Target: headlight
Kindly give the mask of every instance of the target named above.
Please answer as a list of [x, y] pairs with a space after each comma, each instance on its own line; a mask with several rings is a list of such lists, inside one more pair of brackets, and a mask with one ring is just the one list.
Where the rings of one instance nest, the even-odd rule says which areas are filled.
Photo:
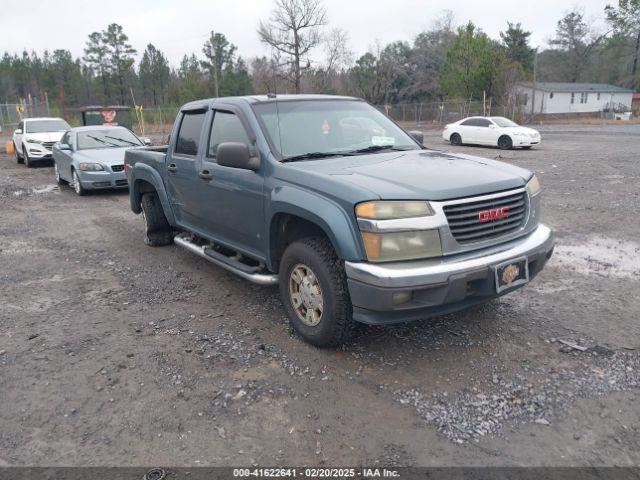
[[44, 143], [42, 141], [34, 138], [27, 137], [23, 140], [28, 143], [40, 144]]
[[104, 170], [103, 166], [101, 164], [95, 163], [80, 163], [79, 165], [79, 169], [83, 171], [100, 171]]
[[368, 260], [372, 262], [382, 262], [420, 259], [441, 256], [442, 252], [439, 231], [437, 229], [429, 230], [405, 232], [381, 233], [362, 232], [362, 236]]
[[533, 175], [526, 185], [526, 189], [528, 193], [530, 196], [534, 196], [538, 194], [540, 192], [541, 188], [538, 178], [534, 175]]
[[422, 201], [373, 201], [359, 204], [355, 208], [356, 217], [375, 220], [382, 220], [408, 218], [414, 217], [429, 216], [435, 214], [428, 202]]

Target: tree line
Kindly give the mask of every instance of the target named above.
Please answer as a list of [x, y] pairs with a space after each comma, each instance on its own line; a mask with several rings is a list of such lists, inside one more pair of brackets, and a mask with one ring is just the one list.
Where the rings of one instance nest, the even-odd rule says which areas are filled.
[[223, 33], [212, 31], [199, 53], [185, 54], [178, 66], [171, 66], [164, 53], [152, 44], [148, 44], [137, 63], [137, 54], [122, 27], [114, 23], [88, 36], [82, 57], [76, 58], [66, 49], [42, 52], [4, 53], [0, 59], [0, 103], [29, 97], [43, 99], [46, 92], [51, 103], [62, 109], [90, 104], [130, 104], [133, 100], [145, 106], [176, 105], [198, 98], [247, 94], [298, 92], [359, 95], [374, 104], [436, 101], [445, 97], [481, 99], [486, 96], [503, 102], [514, 83], [531, 80], [535, 67], [538, 81], [607, 83], [640, 89], [640, 0], [621, 0], [605, 8], [606, 32], [596, 29], [579, 7], [567, 12], [558, 20], [554, 36], [548, 40], [548, 47], [538, 52], [530, 44], [531, 33], [519, 23], [508, 22], [497, 38], [491, 38], [472, 22], [456, 26], [451, 12], [445, 12], [411, 42], [397, 41], [384, 45], [377, 43], [357, 59], [350, 51], [348, 34], [342, 29], [330, 29], [322, 0], [275, 0], [271, 16], [257, 25], [257, 35], [269, 51], [269, 55], [244, 59], [237, 54], [237, 48]]

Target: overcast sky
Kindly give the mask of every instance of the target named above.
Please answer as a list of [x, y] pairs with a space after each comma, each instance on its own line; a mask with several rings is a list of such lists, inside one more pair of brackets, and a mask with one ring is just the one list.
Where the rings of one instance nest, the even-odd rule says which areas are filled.
[[[185, 53], [195, 53], [201, 56], [202, 45], [211, 30], [224, 33], [231, 42], [238, 46], [238, 53], [246, 58], [269, 53], [258, 41], [256, 26], [259, 20], [268, 18], [273, 5], [273, 0], [82, 0], [20, 0], [16, 3], [9, 0], [0, 0], [0, 51], [19, 52], [25, 49], [39, 52], [61, 48], [70, 50], [76, 56], [82, 56], [87, 34], [104, 29], [109, 23], [116, 22], [123, 26], [132, 44], [140, 54], [148, 43], [152, 43], [167, 55], [172, 65], [176, 66]], [[604, 29], [603, 10], [606, 4], [618, 2], [614, 0], [534, 0], [324, 0], [331, 27], [341, 27], [349, 33], [350, 49], [359, 57], [378, 41], [382, 43], [398, 40], [412, 41], [416, 34], [425, 29], [446, 9], [452, 10], [457, 25], [471, 20], [492, 37], [498, 38], [498, 32], [504, 29], [507, 21], [519, 22], [532, 33], [533, 46], [544, 46], [554, 31], [558, 20], [566, 10], [580, 4], [588, 18]]]

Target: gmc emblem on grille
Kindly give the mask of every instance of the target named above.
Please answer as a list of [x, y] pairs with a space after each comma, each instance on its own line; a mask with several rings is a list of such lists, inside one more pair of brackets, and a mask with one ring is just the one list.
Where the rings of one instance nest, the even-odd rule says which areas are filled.
[[509, 211], [509, 207], [500, 207], [502, 208], [483, 210], [479, 212], [479, 222], [484, 223], [500, 219], [504, 219], [509, 217], [510, 215]]

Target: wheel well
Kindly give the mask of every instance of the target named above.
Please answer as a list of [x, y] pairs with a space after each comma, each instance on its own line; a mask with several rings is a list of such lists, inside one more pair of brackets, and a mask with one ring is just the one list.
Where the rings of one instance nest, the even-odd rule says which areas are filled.
[[454, 135], [455, 135], [459, 136], [461, 139], [461, 135], [457, 132], [453, 132], [450, 136], [449, 140], [450, 138], [450, 142], [452, 137], [453, 139]]
[[152, 193], [157, 192], [155, 188], [151, 183], [144, 180], [135, 180], [134, 191], [136, 195], [135, 199], [136, 201], [136, 205], [141, 205], [141, 198], [144, 193]]
[[303, 238], [312, 237], [326, 237], [336, 250], [330, 238], [322, 227], [304, 218], [289, 214], [278, 214], [272, 219], [270, 231], [270, 256], [272, 267], [276, 272], [279, 267], [280, 260], [287, 246], [294, 242]]
[[498, 143], [502, 138], [508, 138], [511, 142], [512, 140], [509, 134], [505, 134], [501, 135], [498, 139]]

